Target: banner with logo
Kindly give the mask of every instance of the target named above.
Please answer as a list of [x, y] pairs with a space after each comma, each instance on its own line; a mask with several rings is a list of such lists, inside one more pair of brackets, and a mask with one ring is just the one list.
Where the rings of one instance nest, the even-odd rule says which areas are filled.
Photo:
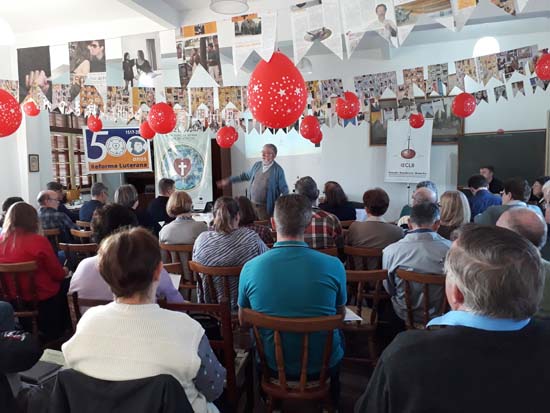
[[83, 128], [83, 133], [85, 137], [85, 150], [87, 166], [90, 173], [114, 173], [151, 171], [152, 167], [150, 147], [150, 142], [139, 135], [139, 128], [128, 128], [121, 127], [117, 128], [110, 128], [104, 129], [98, 132], [93, 132], [87, 128]]
[[162, 178], [170, 178], [174, 180], [176, 189], [185, 191], [192, 197], [194, 209], [203, 209], [206, 203], [213, 200], [212, 179], [211, 141], [209, 133], [201, 131], [175, 132], [165, 135], [156, 135], [154, 140], [155, 160], [155, 178], [157, 182]]

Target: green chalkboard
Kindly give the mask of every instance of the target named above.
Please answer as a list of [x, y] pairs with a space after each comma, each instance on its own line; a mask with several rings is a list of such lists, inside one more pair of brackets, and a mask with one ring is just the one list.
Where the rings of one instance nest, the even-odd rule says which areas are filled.
[[532, 183], [534, 179], [545, 174], [546, 142], [546, 130], [532, 130], [530, 131], [520, 131], [501, 134], [476, 134], [461, 136], [458, 140], [458, 186], [466, 186], [468, 178], [472, 175], [479, 173], [480, 166], [491, 165], [495, 167], [495, 176], [502, 180], [513, 177], [520, 176]]

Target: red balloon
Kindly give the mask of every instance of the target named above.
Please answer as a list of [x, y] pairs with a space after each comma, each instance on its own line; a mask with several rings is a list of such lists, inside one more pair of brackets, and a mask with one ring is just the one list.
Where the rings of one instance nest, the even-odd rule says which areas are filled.
[[32, 117], [36, 116], [40, 113], [40, 109], [37, 106], [34, 101], [30, 100], [29, 100], [23, 105], [23, 109], [26, 114], [27, 115]]
[[89, 116], [87, 121], [87, 125], [90, 130], [94, 132], [98, 132], [102, 130], [103, 127], [101, 119], [97, 116], [92, 115], [90, 116]]
[[535, 70], [536, 74], [541, 80], [546, 81], [550, 80], [550, 54], [546, 53], [541, 56], [537, 62]]
[[230, 126], [226, 126], [219, 129], [217, 133], [216, 140], [219, 146], [223, 148], [230, 148], [238, 139], [238, 132], [234, 127]]
[[283, 53], [275, 52], [269, 62], [261, 61], [257, 66], [252, 74], [247, 88], [248, 102], [253, 117], [266, 127], [273, 128], [285, 128], [295, 123], [304, 111], [307, 103], [307, 89], [302, 75], [292, 62]]
[[20, 106], [17, 100], [8, 92], [3, 89], [0, 89], [0, 138], [11, 135], [16, 132], [20, 125], [22, 120], [22, 114]]
[[153, 105], [148, 115], [148, 122], [151, 129], [157, 133], [161, 134], [165, 134], [169, 133], [173, 131], [176, 125], [176, 115], [174, 111], [171, 106], [164, 102], [162, 102]]
[[344, 98], [338, 98], [336, 102], [336, 111], [338, 115], [341, 119], [351, 119], [357, 116], [359, 112], [360, 108], [360, 103], [358, 97], [353, 93], [348, 91], [344, 93]]
[[420, 128], [424, 125], [425, 121], [425, 119], [422, 113], [414, 113], [416, 114], [411, 114], [409, 118], [409, 123], [411, 127], [416, 129]]
[[465, 118], [473, 114], [476, 108], [476, 102], [475, 97], [471, 94], [464, 92], [455, 97], [452, 103], [452, 112], [458, 117]]
[[144, 138], [145, 139], [153, 139], [155, 135], [155, 131], [151, 128], [148, 122], [149, 121], [145, 121], [143, 122], [142, 122], [139, 129], [140, 133], [140, 136]]
[[300, 127], [300, 134], [305, 138], [310, 140], [314, 138], [321, 132], [320, 125], [318, 120], [315, 116], [309, 115], [302, 120]]
[[318, 131], [320, 132], [313, 138], [309, 140], [314, 144], [318, 144], [322, 141], [323, 137], [323, 135], [322, 131]]

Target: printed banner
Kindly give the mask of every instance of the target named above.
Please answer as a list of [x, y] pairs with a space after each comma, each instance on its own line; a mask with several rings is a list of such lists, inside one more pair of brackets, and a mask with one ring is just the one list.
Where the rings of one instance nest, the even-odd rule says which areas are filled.
[[234, 28], [233, 53], [233, 60], [234, 70], [236, 75], [240, 69], [252, 52], [256, 51], [260, 57], [267, 61], [271, 59], [275, 46], [277, 16], [276, 12], [264, 12], [260, 14], [251, 14], [233, 17], [231, 20]]
[[53, 92], [52, 111], [56, 110], [63, 114], [74, 114], [79, 117], [81, 113], [80, 108], [80, 87], [78, 86], [66, 84], [53, 84]]
[[416, 183], [421, 181], [430, 179], [430, 163], [433, 120], [427, 118], [422, 128], [415, 129], [410, 126], [408, 121], [400, 121], [388, 120], [388, 124], [386, 154], [385, 182]]
[[174, 110], [176, 114], [177, 121], [176, 126], [177, 131], [184, 131], [188, 129], [190, 120], [189, 113], [188, 91], [187, 88], [175, 87], [166, 87], [165, 92], [166, 102], [171, 105]]
[[433, 1], [419, 0], [394, 0], [396, 19], [398, 31], [399, 43], [401, 46], [405, 40], [422, 17], [426, 17], [431, 18], [448, 28], [454, 29], [454, 19], [452, 6], [450, 0], [437, 0]]
[[121, 43], [123, 55], [122, 65], [123, 77], [125, 84], [124, 88], [128, 91], [130, 87], [138, 86], [139, 87], [153, 87], [155, 78], [161, 75], [160, 66], [160, 46], [158, 33], [143, 34], [121, 37]]
[[157, 135], [154, 140], [155, 160], [155, 179], [170, 178], [174, 180], [176, 189], [186, 191], [193, 200], [194, 209], [203, 209], [206, 203], [213, 200], [212, 177], [211, 140], [207, 132], [197, 131], [195, 132], [178, 132], [165, 135]]
[[21, 103], [30, 98], [34, 100], [41, 110], [47, 109], [51, 109], [52, 95], [50, 52], [49, 46], [36, 47], [17, 49], [18, 72], [19, 80], [19, 102]]
[[139, 135], [139, 128], [128, 128], [121, 127], [104, 129], [98, 132], [93, 132], [86, 128], [83, 129], [85, 140], [85, 149], [87, 166], [90, 173], [110, 173], [133, 172], [151, 171], [151, 162], [150, 141], [143, 138]]
[[213, 88], [190, 88], [189, 90], [191, 101], [191, 112], [190, 131], [204, 131], [209, 128], [216, 132], [220, 127], [219, 110], [215, 110], [214, 103], [214, 92]]
[[109, 120], [118, 121], [128, 122], [133, 117], [133, 113], [131, 100], [129, 91], [126, 87], [109, 86], [107, 90], [107, 96], [106, 115]]
[[8, 92], [16, 99], [18, 99], [19, 93], [19, 85], [17, 80], [0, 80], [0, 89], [4, 90]]
[[223, 125], [232, 126], [236, 128], [239, 124], [239, 120], [241, 117], [241, 112], [243, 107], [242, 94], [242, 88], [238, 86], [231, 86], [229, 87], [222, 87], [218, 89], [218, 107]]

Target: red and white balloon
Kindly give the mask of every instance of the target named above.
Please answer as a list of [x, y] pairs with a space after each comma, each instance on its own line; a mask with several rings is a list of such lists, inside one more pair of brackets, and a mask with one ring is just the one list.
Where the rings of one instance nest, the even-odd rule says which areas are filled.
[[164, 102], [160, 102], [153, 105], [148, 115], [148, 119], [147, 120], [149, 125], [154, 132], [161, 134], [167, 134], [173, 131], [176, 125], [177, 121], [176, 115], [174, 111], [170, 105]]
[[155, 131], [151, 128], [148, 122], [149, 121], [145, 121], [143, 122], [142, 122], [139, 129], [140, 131], [140, 136], [147, 140], [152, 139], [153, 139], [155, 135]]
[[97, 116], [92, 115], [88, 117], [87, 124], [88, 128], [93, 132], [98, 132], [102, 130], [103, 129], [103, 125], [101, 119]]
[[216, 141], [221, 148], [230, 148], [238, 139], [238, 132], [234, 127], [230, 126], [224, 126], [217, 131]]
[[273, 128], [285, 128], [295, 123], [304, 111], [307, 103], [307, 89], [302, 75], [289, 58], [280, 52], [274, 52], [269, 62], [262, 60], [252, 74], [247, 88], [248, 102], [253, 117], [266, 127]]
[[410, 115], [409, 119], [409, 123], [412, 128], [417, 129], [421, 128], [424, 124], [425, 123], [425, 119], [422, 113], [415, 113]]
[[0, 88], [0, 138], [11, 135], [16, 132], [20, 125], [22, 120], [22, 112], [18, 101], [8, 92]]
[[313, 139], [321, 132], [319, 120], [314, 116], [308, 114], [302, 121], [300, 125], [300, 133], [304, 138], [309, 140]]
[[544, 81], [550, 81], [550, 55], [549, 53], [545, 53], [538, 59], [535, 70], [536, 73], [539, 78], [540, 79]]
[[320, 129], [319, 133], [313, 138], [309, 140], [314, 144], [320, 144], [323, 138], [323, 134], [321, 130]]
[[346, 120], [356, 117], [359, 112], [360, 108], [360, 102], [357, 96], [352, 92], [346, 91], [343, 98], [341, 97], [337, 99], [336, 104], [336, 111], [339, 117]]
[[39, 115], [40, 111], [40, 110], [36, 104], [33, 100], [29, 100], [23, 104], [23, 109], [26, 115], [32, 117]]
[[455, 97], [452, 103], [452, 108], [451, 106], [452, 111], [456, 116], [461, 118], [465, 118], [473, 114], [476, 108], [476, 100], [474, 96], [469, 93], [463, 92]]

